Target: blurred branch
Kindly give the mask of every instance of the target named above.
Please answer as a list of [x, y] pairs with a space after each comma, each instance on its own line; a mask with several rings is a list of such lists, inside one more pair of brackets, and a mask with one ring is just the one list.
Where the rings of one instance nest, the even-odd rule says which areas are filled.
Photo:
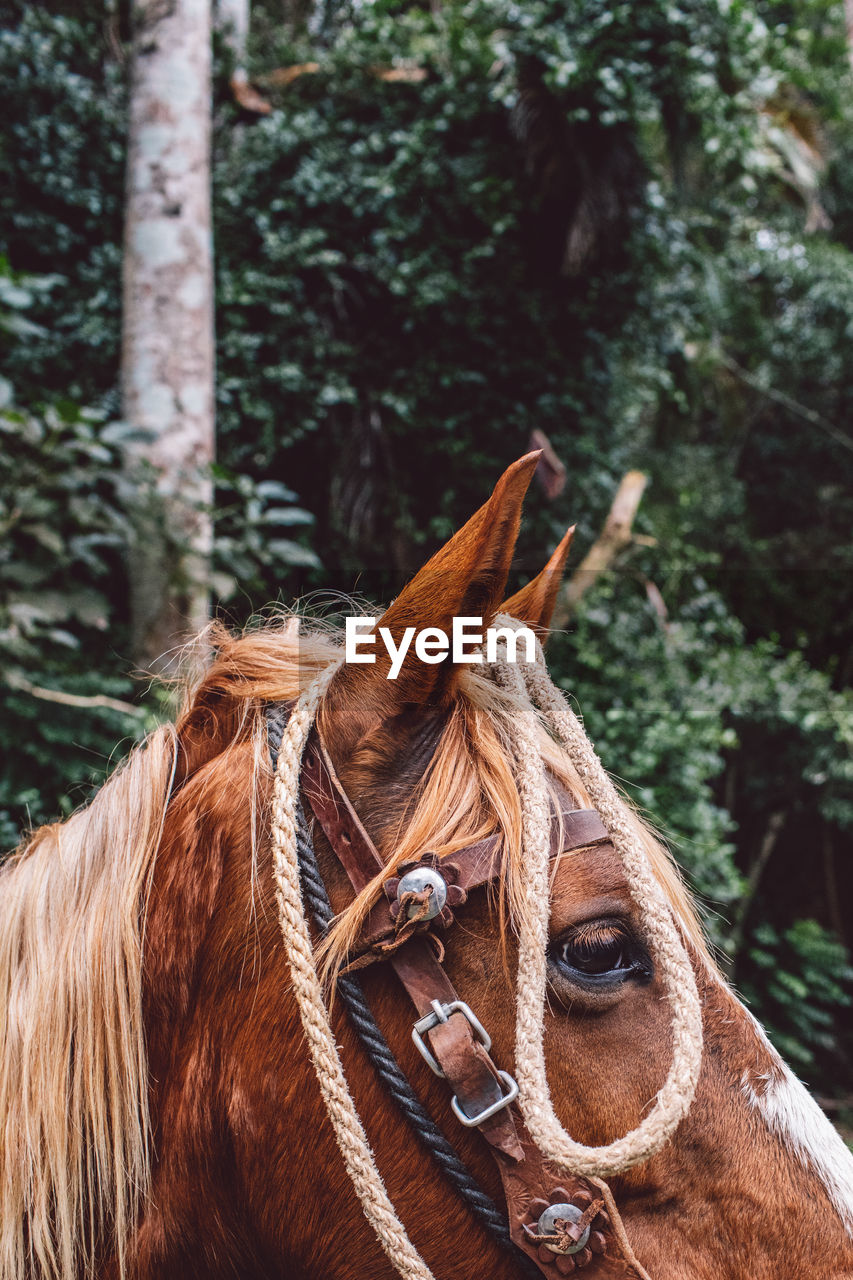
[[[316, 62], [308, 62], [285, 67], [280, 67], [254, 77], [258, 84], [266, 88], [280, 88], [288, 86], [303, 76], [317, 74], [322, 70], [321, 64]], [[422, 83], [427, 77], [427, 68], [411, 64], [390, 66], [376, 65], [367, 68], [369, 74], [376, 79], [388, 83], [404, 83], [415, 84]]]
[[100, 708], [112, 710], [137, 717], [145, 714], [144, 709], [129, 703], [103, 695], [84, 696], [71, 694], [58, 690], [50, 689], [34, 684], [22, 677], [17, 676], [7, 677], [6, 682], [9, 687], [42, 700], [72, 707], [84, 709]]
[[[800, 403], [785, 393], [761, 383], [757, 378], [720, 350], [714, 352], [718, 361], [725, 369], [742, 382], [768, 399], [780, 405], [817, 427], [843, 447], [853, 452], [853, 439], [839, 428], [815, 411]], [[852, 6], [853, 0], [847, 0]]]
[[608, 569], [618, 554], [633, 541], [632, 527], [648, 478], [643, 472], [632, 470], [624, 476], [618, 488], [602, 531], [562, 591], [555, 608], [552, 626], [558, 628], [565, 625], [580, 600], [601, 574]]
[[657, 616], [663, 630], [667, 631], [669, 627], [668, 610], [662, 594], [656, 584], [650, 579], [641, 574], [641, 580], [645, 588], [647, 597]]
[[308, 74], [317, 74], [321, 69], [320, 64], [316, 62], [307, 62], [281, 68], [277, 68], [267, 73], [254, 77], [257, 83], [265, 87], [271, 87], [278, 88], [287, 86], [303, 75]]
[[384, 82], [391, 83], [422, 83], [427, 77], [427, 69], [415, 65], [403, 65], [399, 66], [374, 66], [369, 69], [371, 75]]
[[749, 869], [746, 886], [734, 916], [730, 938], [729, 971], [733, 967], [743, 942], [748, 915], [762, 876], [776, 845], [788, 815], [788, 810], [776, 810], [770, 816], [758, 852]]
[[566, 467], [558, 456], [545, 433], [538, 429], [534, 429], [530, 436], [529, 450], [541, 450], [542, 454], [535, 472], [536, 478], [548, 500], [552, 500], [563, 491], [566, 481]]
[[272, 109], [271, 104], [258, 93], [247, 79], [245, 72], [240, 71], [231, 76], [230, 85], [235, 101], [244, 110], [256, 115], [269, 115]]

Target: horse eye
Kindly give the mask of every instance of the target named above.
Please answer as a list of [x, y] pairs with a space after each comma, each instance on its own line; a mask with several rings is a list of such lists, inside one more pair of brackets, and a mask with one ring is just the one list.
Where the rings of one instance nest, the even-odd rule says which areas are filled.
[[645, 948], [623, 921], [603, 919], [586, 922], [572, 928], [552, 943], [549, 949], [549, 960], [556, 969], [576, 982], [588, 985], [612, 985], [632, 978], [647, 981], [652, 977], [653, 970], [650, 958]]

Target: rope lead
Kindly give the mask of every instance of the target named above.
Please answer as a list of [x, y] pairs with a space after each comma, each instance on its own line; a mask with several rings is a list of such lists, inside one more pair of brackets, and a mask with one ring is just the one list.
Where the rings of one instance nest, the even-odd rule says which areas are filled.
[[[665, 1145], [689, 1109], [699, 1077], [703, 1044], [701, 1007], [693, 969], [677, 925], [621, 800], [576, 715], [551, 681], [539, 643], [533, 663], [511, 663], [501, 658], [492, 666], [495, 677], [503, 686], [515, 689], [528, 710], [515, 722], [515, 752], [523, 825], [522, 885], [527, 907], [519, 924], [519, 961], [517, 985], [516, 1062], [520, 1107], [530, 1134], [545, 1156], [567, 1172], [608, 1178], [650, 1158]], [[604, 1147], [588, 1147], [573, 1140], [556, 1117], [548, 1088], [543, 1044], [546, 961], [550, 908], [548, 882], [549, 850], [549, 811], [543, 763], [537, 747], [534, 707], [538, 708], [570, 756], [622, 863], [631, 895], [639, 908], [652, 955], [659, 965], [672, 1011], [673, 1056], [670, 1070], [653, 1107], [634, 1130]], [[517, 621], [500, 614], [495, 621], [501, 627], [519, 627]]]

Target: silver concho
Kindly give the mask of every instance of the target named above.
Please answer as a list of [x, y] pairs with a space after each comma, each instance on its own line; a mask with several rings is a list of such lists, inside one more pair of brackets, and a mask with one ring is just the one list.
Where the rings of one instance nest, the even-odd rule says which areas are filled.
[[[421, 892], [428, 887], [432, 887], [432, 893], [429, 899], [428, 910], [422, 919], [433, 919], [443, 910], [447, 897], [447, 886], [445, 881], [437, 871], [427, 867], [418, 867], [402, 876], [398, 883], [396, 893], [398, 902], [402, 900], [404, 894]], [[419, 914], [419, 907], [415, 904], [409, 904], [407, 917], [411, 918]]]
[[[574, 1223], [578, 1223], [583, 1215], [581, 1210], [571, 1203], [557, 1203], [549, 1206], [541, 1215], [537, 1224], [537, 1229], [540, 1236], [551, 1236], [556, 1234], [556, 1221], [560, 1219]], [[591, 1228], [587, 1226], [576, 1243], [571, 1245], [564, 1249], [559, 1249], [555, 1245], [546, 1243], [545, 1247], [556, 1254], [565, 1255], [572, 1255], [581, 1251], [588, 1243]]]

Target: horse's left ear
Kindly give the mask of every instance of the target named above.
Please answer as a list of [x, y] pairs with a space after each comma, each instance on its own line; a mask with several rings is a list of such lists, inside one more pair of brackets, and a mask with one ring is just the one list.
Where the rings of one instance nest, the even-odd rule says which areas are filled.
[[[541, 455], [534, 451], [512, 464], [500, 478], [490, 498], [426, 564], [405, 587], [378, 622], [377, 630], [364, 646], [373, 650], [372, 655], [349, 659], [331, 684], [326, 701], [326, 715], [330, 718], [340, 706], [347, 705], [346, 725], [341, 716], [334, 729], [345, 750], [351, 738], [360, 736], [364, 725], [385, 721], [424, 706], [441, 707], [451, 696], [461, 667], [450, 658], [423, 657], [414, 635], [427, 629], [445, 638], [444, 655], [455, 618], [481, 619], [483, 627], [489, 626], [502, 598], [519, 528], [523, 498]], [[404, 655], [392, 664], [390, 644]]]
[[576, 526], [572, 525], [567, 531], [541, 572], [524, 587], [504, 602], [499, 611], [513, 617], [532, 628], [544, 644], [546, 638]]

